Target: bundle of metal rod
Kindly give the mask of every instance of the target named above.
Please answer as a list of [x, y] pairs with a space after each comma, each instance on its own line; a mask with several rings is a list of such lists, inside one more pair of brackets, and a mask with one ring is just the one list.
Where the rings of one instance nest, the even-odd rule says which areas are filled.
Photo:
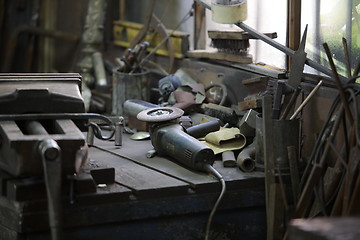
[[[343, 215], [358, 214], [359, 210], [355, 206], [360, 197], [359, 191], [357, 190], [360, 182], [358, 161], [356, 160], [359, 153], [360, 135], [358, 125], [359, 112], [358, 111], [357, 100], [360, 89], [357, 84], [352, 84], [354, 78], [350, 68], [347, 68], [347, 75], [349, 79], [347, 84], [342, 84], [335, 65], [328, 45], [324, 42], [323, 46], [327, 55], [339, 93], [338, 97], [334, 101], [330, 109], [328, 117], [314, 147], [312, 154], [301, 180], [301, 187], [299, 197], [296, 208], [296, 217], [311, 217], [317, 215], [334, 216]], [[334, 140], [340, 136], [344, 137], [343, 145], [336, 144]], [[348, 56], [346, 40], [343, 39], [345, 55]], [[349, 61], [348, 57], [346, 59], [348, 67]], [[331, 158], [336, 162], [330, 162]], [[357, 74], [356, 69], [353, 74]], [[336, 155], [335, 159], [332, 155]]]

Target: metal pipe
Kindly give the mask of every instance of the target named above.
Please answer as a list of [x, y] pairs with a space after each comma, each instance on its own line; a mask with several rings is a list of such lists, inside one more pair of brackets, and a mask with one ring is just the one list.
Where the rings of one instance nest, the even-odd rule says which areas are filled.
[[255, 170], [255, 161], [253, 157], [251, 156], [254, 156], [256, 151], [255, 142], [255, 140], [253, 143], [249, 145], [241, 151], [237, 157], [237, 164], [242, 171], [247, 172], [251, 172]]
[[105, 70], [104, 64], [101, 52], [94, 52], [92, 55], [92, 57], [94, 68], [95, 77], [96, 85], [103, 87], [103, 86], [107, 86], [107, 82]]
[[224, 151], [222, 154], [222, 162], [224, 167], [235, 167], [236, 165], [236, 161], [235, 156], [233, 151], [229, 150], [228, 151]]
[[50, 119], [66, 119], [79, 120], [94, 119], [98, 119], [113, 127], [113, 123], [110, 118], [107, 117], [103, 115], [94, 113], [51, 113], [49, 114], [8, 114], [0, 115], [0, 121], [13, 120], [29, 120]]
[[35, 135], [48, 135], [48, 133], [41, 123], [37, 121], [26, 121], [25, 124], [24, 123], [26, 133], [24, 134]]
[[337, 72], [336, 67], [334, 62], [329, 48], [326, 42], [325, 44], [324, 42], [323, 46], [325, 50], [327, 56], [332, 70], [332, 76], [335, 80], [339, 91], [340, 97], [344, 107], [345, 113], [349, 119], [351, 123], [353, 122], [353, 118], [350, 109], [349, 104], [348, 104], [344, 90], [340, 81], [339, 75]]

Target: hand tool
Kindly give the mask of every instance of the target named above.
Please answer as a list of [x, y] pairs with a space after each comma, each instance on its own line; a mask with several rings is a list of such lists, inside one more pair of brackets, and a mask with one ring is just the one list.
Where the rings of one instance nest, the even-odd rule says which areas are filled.
[[150, 135], [152, 144], [157, 153], [161, 155], [170, 156], [186, 166], [196, 170], [208, 172], [205, 165], [212, 165], [214, 162], [214, 153], [210, 148], [185, 132], [180, 125], [170, 121], [177, 119], [184, 113], [180, 108], [160, 107], [159, 108], [149, 109], [141, 112], [136, 116], [140, 120], [155, 123], [150, 126]]
[[[247, 55], [248, 49], [250, 45], [249, 40], [252, 39], [256, 39], [254, 36], [244, 31], [235, 31], [223, 30], [219, 31], [209, 30], [208, 35], [211, 40], [211, 46], [218, 49], [220, 52], [224, 52], [234, 54], [242, 54]], [[276, 38], [278, 34], [274, 33], [266, 33], [265, 35], [271, 38]]]

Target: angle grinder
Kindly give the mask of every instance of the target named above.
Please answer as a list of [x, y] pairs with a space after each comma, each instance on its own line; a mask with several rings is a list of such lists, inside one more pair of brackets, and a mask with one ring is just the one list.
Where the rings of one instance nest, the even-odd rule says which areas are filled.
[[173, 107], [158, 107], [156, 108], [148, 109], [141, 112], [137, 115], [137, 118], [142, 121], [150, 122], [149, 131], [152, 144], [156, 152], [160, 155], [172, 157], [182, 164], [192, 169], [202, 171], [208, 172], [208, 167], [214, 164], [214, 154], [213, 150], [190, 135], [185, 132], [183, 127], [179, 123], [179, 118], [185, 113], [181, 109]]
[[[137, 116], [138, 119], [142, 121], [150, 122], [149, 131], [152, 144], [156, 152], [161, 155], [166, 155], [175, 159], [179, 162], [192, 169], [209, 173], [216, 177], [220, 182], [222, 186], [222, 189], [218, 198], [210, 214], [206, 225], [205, 238], [207, 240], [210, 234], [210, 228], [213, 217], [218, 206], [224, 195], [226, 189], [225, 180], [217, 170], [212, 167], [215, 158], [213, 150], [184, 131], [184, 128], [179, 123], [179, 118], [185, 113], [181, 109], [173, 107], [159, 107], [142, 111]], [[204, 132], [217, 126], [216, 124], [207, 124], [202, 126], [205, 126]], [[192, 131], [192, 132], [198, 134], [201, 126]]]

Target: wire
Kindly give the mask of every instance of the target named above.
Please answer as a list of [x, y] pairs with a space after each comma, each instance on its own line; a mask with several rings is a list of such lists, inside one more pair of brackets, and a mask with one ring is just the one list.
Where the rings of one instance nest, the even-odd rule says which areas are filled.
[[222, 188], [219, 196], [216, 202], [213, 207], [208, 219], [206, 226], [205, 236], [205, 240], [207, 240], [209, 239], [211, 223], [215, 213], [224, 195], [226, 190], [226, 186], [225, 181], [219, 172], [215, 169], [209, 164], [206, 164], [204, 167], [206, 172], [210, 173], [211, 174], [217, 178], [220, 182], [222, 186]]

